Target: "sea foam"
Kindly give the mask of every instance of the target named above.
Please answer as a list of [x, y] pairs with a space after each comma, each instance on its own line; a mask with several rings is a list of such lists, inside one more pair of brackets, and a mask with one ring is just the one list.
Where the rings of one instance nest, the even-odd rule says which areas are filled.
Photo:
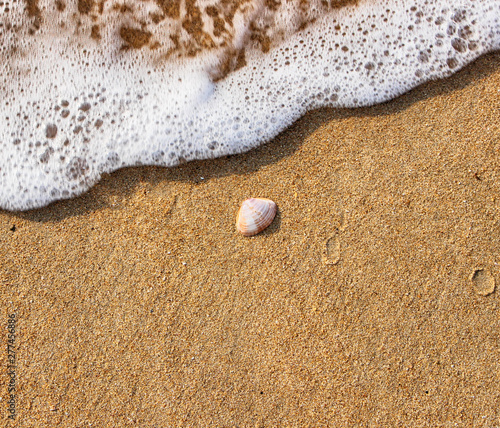
[[500, 49], [500, 2], [496, 0], [393, 0], [381, 2], [358, 1], [345, 5], [325, 1], [311, 2], [233, 1], [209, 2], [204, 0], [119, 2], [29, 0], [25, 3], [9, 0], [0, 6], [0, 207], [10, 210], [24, 210], [43, 206], [53, 201], [81, 194], [99, 180], [101, 174], [132, 165], [174, 166], [182, 162], [245, 152], [272, 138], [307, 111], [321, 106], [342, 107], [366, 106], [389, 100], [428, 80], [446, 77], [487, 51]]

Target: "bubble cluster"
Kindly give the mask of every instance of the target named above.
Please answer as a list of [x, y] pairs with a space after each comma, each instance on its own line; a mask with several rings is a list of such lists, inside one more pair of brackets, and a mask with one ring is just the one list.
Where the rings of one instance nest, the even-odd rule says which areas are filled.
[[192, 1], [181, 2], [177, 11], [176, 2], [146, 1], [137, 4], [85, 1], [4, 0], [0, 5], [0, 208], [22, 211], [82, 193], [99, 180], [101, 174], [132, 165], [153, 165], [172, 166], [183, 162], [243, 152], [266, 142], [310, 109], [323, 106], [342, 107], [366, 106], [389, 100], [430, 79], [446, 77], [484, 53], [500, 48], [500, 3], [496, 0], [469, 1], [443, 0], [391, 0], [387, 2], [296, 2], [206, 2], [203, 7]]

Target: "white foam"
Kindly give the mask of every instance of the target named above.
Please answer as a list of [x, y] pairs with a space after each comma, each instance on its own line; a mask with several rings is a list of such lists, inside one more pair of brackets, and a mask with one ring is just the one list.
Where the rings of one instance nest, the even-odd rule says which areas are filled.
[[[500, 2], [496, 0], [471, 1], [437, 0], [394, 0], [376, 3], [365, 2], [326, 12], [313, 5], [304, 18], [295, 3], [288, 2], [274, 14], [257, 1], [237, 10], [225, 35], [216, 36], [213, 23], [204, 27], [215, 45], [190, 59], [184, 52], [172, 52], [175, 38], [164, 37], [165, 32], [176, 32], [189, 48], [189, 37], [173, 20], [165, 19], [151, 30], [151, 42], [162, 41], [153, 49], [122, 49], [123, 41], [118, 36], [122, 23], [109, 8], [100, 31], [100, 44], [87, 36], [95, 19], [83, 17], [80, 23], [70, 24], [74, 6], [56, 13], [54, 5], [48, 0], [40, 5], [42, 23], [27, 17], [22, 3], [7, 3], [9, 10], [1, 15], [0, 44], [0, 207], [11, 210], [25, 210], [82, 193], [99, 180], [101, 174], [126, 166], [142, 164], [172, 166], [184, 161], [209, 158], [243, 152], [269, 140], [310, 109], [322, 106], [345, 107], [365, 106], [389, 100], [428, 80], [446, 77], [485, 52], [500, 49]], [[211, 80], [229, 52], [239, 52], [244, 47], [246, 65], [223, 76], [219, 81]], [[265, 27], [272, 47], [266, 54], [251, 38], [251, 26]], [[157, 9], [150, 3], [140, 2], [142, 6], [134, 18], [124, 17], [136, 23], [153, 15]], [[305, 29], [297, 32], [304, 19], [309, 22]]]

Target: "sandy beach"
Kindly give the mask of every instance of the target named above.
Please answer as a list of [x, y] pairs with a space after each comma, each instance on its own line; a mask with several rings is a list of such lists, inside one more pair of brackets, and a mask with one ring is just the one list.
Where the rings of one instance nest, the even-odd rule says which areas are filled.
[[[1, 426], [16, 427], [314, 427], [369, 426], [500, 427], [500, 236], [500, 53], [486, 55], [445, 81], [432, 81], [384, 105], [352, 110], [321, 109], [310, 113], [266, 145], [243, 155], [190, 163], [175, 168], [131, 167], [106, 176], [85, 195], [29, 212], [0, 212], [0, 299], [2, 303], [2, 361], [7, 361], [7, 320], [15, 322], [15, 421], [8, 419], [8, 366], [2, 363]], [[252, 238], [242, 237], [234, 227], [239, 204], [248, 197], [267, 197], [278, 203], [278, 216], [267, 230]]]

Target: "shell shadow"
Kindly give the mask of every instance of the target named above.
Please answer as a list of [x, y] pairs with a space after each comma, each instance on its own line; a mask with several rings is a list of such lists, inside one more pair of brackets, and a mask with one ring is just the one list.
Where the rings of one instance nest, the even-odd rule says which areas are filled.
[[281, 228], [281, 218], [282, 220], [281, 211], [278, 205], [275, 217], [272, 223], [263, 231], [257, 235], [256, 236], [260, 235], [269, 236], [275, 234], [279, 232]]

